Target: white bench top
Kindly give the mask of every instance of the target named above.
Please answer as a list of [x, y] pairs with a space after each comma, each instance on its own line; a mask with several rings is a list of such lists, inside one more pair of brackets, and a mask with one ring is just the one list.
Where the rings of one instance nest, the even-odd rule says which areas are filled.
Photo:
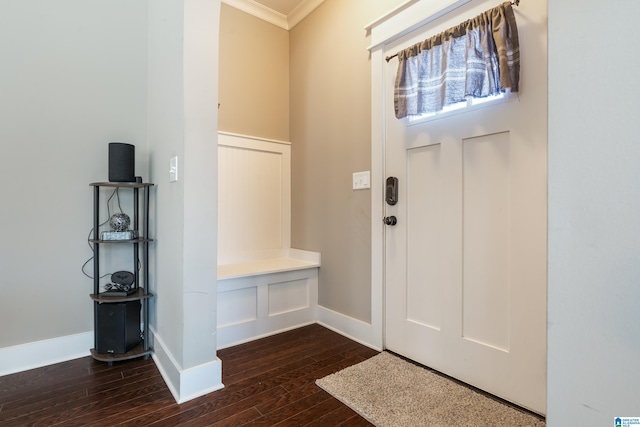
[[232, 264], [217, 265], [217, 275], [218, 279], [224, 279], [253, 276], [264, 274], [274, 273], [312, 268], [320, 267], [320, 262], [303, 260], [294, 258], [275, 258]]

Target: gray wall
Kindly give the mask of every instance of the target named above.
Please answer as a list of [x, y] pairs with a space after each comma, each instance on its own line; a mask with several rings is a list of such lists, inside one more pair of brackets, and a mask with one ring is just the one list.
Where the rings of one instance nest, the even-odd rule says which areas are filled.
[[637, 83], [640, 66], [635, 30], [640, 6], [632, 1], [605, 2], [590, 0], [578, 3], [570, 1], [549, 1], [549, 226], [548, 325], [548, 426], [613, 426], [616, 416], [640, 416], [639, 384], [640, 380], [640, 178], [638, 163], [640, 156], [640, 126], [637, 103], [640, 98], [640, 88]]
[[[151, 178], [156, 184], [154, 235], [156, 242], [153, 254], [153, 291], [157, 296], [154, 301], [154, 329], [157, 349], [163, 344], [162, 355], [171, 355], [160, 362], [173, 364], [164, 368], [176, 388], [181, 387], [176, 378], [181, 371], [215, 360], [216, 333], [217, 181], [217, 130], [219, 1], [199, 0], [149, 0], [149, 141], [152, 148], [149, 160]], [[168, 164], [172, 156], [178, 156], [178, 182], [169, 182]]]
[[87, 295], [92, 292], [92, 281], [81, 273], [81, 266], [92, 254], [86, 242], [92, 224], [92, 189], [88, 183], [108, 180], [107, 165], [108, 141], [120, 141], [136, 144], [136, 173], [147, 179], [147, 2], [126, 0], [97, 1], [0, 0], [0, 50], [2, 57], [0, 68], [0, 145], [2, 149], [4, 180], [1, 191], [0, 222], [2, 236], [0, 246], [0, 348], [93, 330], [92, 304]]
[[[0, 213], [3, 235], [0, 247], [0, 348], [85, 332], [93, 330], [93, 309], [88, 295], [93, 289], [93, 281], [81, 274], [81, 266], [92, 254], [86, 242], [92, 223], [92, 181], [108, 181], [108, 141], [128, 142], [136, 145], [136, 174], [157, 184], [152, 191], [152, 247], [153, 327], [177, 365], [171, 368], [177, 371], [215, 360], [216, 203], [217, 191], [217, 73], [219, 0], [126, 0], [92, 1], [0, 0], [0, 51], [3, 57], [0, 69], [0, 139], [4, 153], [7, 182], [2, 187], [3, 204]], [[180, 181], [168, 184], [168, 158], [179, 156]]]
[[183, 242], [182, 230], [184, 222], [184, 181], [181, 176], [183, 171], [178, 163], [179, 181], [168, 183], [168, 167], [170, 158], [176, 155], [181, 163], [184, 159], [184, 151], [183, 48], [182, 38], [184, 17], [183, 4], [175, 1], [157, 0], [149, 5], [149, 81], [148, 106], [149, 140], [153, 141], [154, 149], [150, 157], [151, 171], [151, 180], [157, 184], [154, 190], [151, 231], [157, 242], [150, 253], [152, 264], [150, 285], [152, 292], [158, 296], [154, 302], [152, 324], [155, 330], [160, 330], [166, 345], [174, 350], [180, 364], [182, 360], [182, 320], [184, 313], [181, 282], [184, 273], [182, 260]]

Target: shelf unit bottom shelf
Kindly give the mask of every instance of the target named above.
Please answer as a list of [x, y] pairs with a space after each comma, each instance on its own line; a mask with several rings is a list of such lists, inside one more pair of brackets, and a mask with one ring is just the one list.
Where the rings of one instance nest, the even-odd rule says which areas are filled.
[[153, 352], [153, 348], [149, 347], [145, 352], [143, 343], [141, 343], [131, 350], [125, 353], [120, 354], [110, 353], [98, 353], [96, 349], [92, 348], [90, 351], [91, 355], [94, 359], [99, 361], [112, 363], [113, 362], [127, 360], [142, 357], [148, 358]]

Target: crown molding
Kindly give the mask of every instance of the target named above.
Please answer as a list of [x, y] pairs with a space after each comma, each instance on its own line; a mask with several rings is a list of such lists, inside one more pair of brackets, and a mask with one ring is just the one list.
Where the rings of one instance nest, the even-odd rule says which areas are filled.
[[314, 10], [322, 4], [325, 0], [305, 0], [299, 4], [287, 17], [289, 28], [290, 29], [292, 28], [304, 19], [308, 15]]
[[223, 3], [277, 26], [288, 31], [301, 21], [321, 4], [325, 1], [323, 0], [304, 0], [288, 15], [284, 15], [253, 0], [222, 0]]
[[288, 30], [288, 24], [286, 16], [252, 0], [222, 0], [223, 3], [270, 23], [282, 28]]

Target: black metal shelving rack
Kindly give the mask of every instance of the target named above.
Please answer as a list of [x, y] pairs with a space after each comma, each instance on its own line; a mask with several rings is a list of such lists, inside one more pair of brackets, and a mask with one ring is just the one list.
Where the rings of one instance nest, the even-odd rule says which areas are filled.
[[[150, 188], [155, 185], [151, 183], [125, 182], [97, 182], [89, 184], [93, 187], [94, 198], [93, 237], [90, 241], [93, 245], [94, 251], [93, 266], [94, 264], [93, 292], [90, 296], [94, 303], [94, 346], [91, 350], [91, 354], [94, 359], [111, 364], [116, 361], [142, 357], [146, 359], [152, 354], [153, 350], [149, 344], [149, 303], [154, 295], [149, 292], [149, 244], [154, 240], [149, 238], [149, 212]], [[121, 354], [107, 353], [98, 353], [98, 308], [99, 304], [120, 303], [137, 300], [141, 302], [141, 316], [142, 326], [141, 343], [129, 351]], [[138, 231], [138, 237], [130, 240], [101, 240], [99, 227], [100, 201], [100, 188], [130, 189], [133, 194], [133, 229]], [[126, 296], [105, 296], [100, 291], [100, 247], [104, 245], [123, 245], [121, 244], [133, 245], [133, 264], [134, 286], [135, 292]], [[140, 221], [140, 190], [142, 190], [143, 199], [142, 206], [142, 221]], [[140, 252], [142, 252], [142, 261], [140, 264]]]

